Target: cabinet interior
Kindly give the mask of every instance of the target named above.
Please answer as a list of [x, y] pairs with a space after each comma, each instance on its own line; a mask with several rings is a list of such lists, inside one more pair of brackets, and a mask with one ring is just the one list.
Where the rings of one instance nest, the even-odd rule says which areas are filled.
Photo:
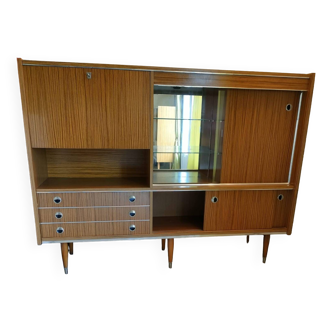
[[150, 184], [149, 181], [149, 170], [150, 150], [146, 149], [49, 149], [35, 148], [33, 151], [33, 157], [35, 181], [38, 189], [66, 189], [104, 187], [113, 187], [148, 188]]
[[205, 200], [205, 191], [182, 191], [180, 192], [153, 192], [153, 233], [172, 231], [203, 231]]
[[194, 183], [220, 183], [221, 171], [221, 162], [225, 116], [226, 90], [214, 88], [162, 86], [155, 85], [154, 90], [153, 161], [153, 184]]

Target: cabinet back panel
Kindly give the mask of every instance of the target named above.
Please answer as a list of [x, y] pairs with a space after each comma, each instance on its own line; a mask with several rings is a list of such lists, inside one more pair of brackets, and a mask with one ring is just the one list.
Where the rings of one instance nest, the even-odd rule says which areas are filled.
[[[223, 148], [222, 171], [221, 179], [223, 183], [278, 183], [288, 182], [288, 178], [291, 158], [300, 93], [296, 92], [272, 91], [228, 90], [227, 94], [225, 127]], [[286, 110], [287, 103], [292, 105], [291, 111]]]
[[107, 178], [112, 177], [116, 178], [131, 177], [149, 177], [149, 166], [150, 150], [112, 150], [106, 149], [102, 150], [72, 149], [46, 149], [46, 154], [48, 173], [48, 177], [73, 178]]

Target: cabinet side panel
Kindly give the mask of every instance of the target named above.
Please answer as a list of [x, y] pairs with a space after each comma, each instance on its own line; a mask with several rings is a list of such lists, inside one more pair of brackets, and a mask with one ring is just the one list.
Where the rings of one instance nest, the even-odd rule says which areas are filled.
[[[28, 159], [31, 185], [32, 194], [34, 211], [36, 232], [37, 241], [38, 245], [42, 244], [41, 236], [41, 232], [39, 224], [38, 207], [37, 201], [36, 186], [36, 181], [38, 181], [34, 171], [32, 150], [31, 146], [29, 122], [28, 115], [28, 110], [26, 102], [25, 83], [25, 79], [22, 61], [22, 59], [18, 59], [18, 69], [21, 97], [23, 114], [26, 142]], [[42, 181], [42, 179], [39, 180]]]
[[[272, 91], [229, 90], [227, 94], [225, 128], [223, 148], [222, 173], [221, 179], [223, 183], [287, 183], [288, 179], [298, 106], [300, 92]], [[287, 104], [291, 104], [292, 108], [289, 112], [285, 109]]]
[[302, 166], [304, 153], [309, 120], [315, 80], [315, 74], [311, 74], [308, 91], [303, 94], [300, 116], [299, 120], [297, 137], [296, 141], [294, 157], [290, 183], [294, 185], [294, 191], [292, 203], [290, 208], [291, 210], [290, 215], [287, 226], [287, 233], [289, 236], [292, 232], [293, 223], [294, 219], [296, 204]]

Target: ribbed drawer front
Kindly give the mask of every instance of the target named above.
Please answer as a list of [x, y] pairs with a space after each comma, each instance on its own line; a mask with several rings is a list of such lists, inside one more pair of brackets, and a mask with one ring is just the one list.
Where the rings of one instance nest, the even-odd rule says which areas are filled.
[[80, 193], [37, 193], [39, 207], [83, 207], [106, 206], [127, 206], [150, 205], [150, 192], [84, 192]]
[[60, 223], [44, 224], [40, 225], [43, 238], [75, 238], [86, 237], [109, 236], [124, 235], [133, 236], [138, 235], [149, 234], [149, 221], [135, 221], [133, 222], [98, 222], [78, 223], [74, 223], [70, 224]]
[[53, 208], [39, 209], [39, 217], [40, 223], [49, 223], [54, 222], [58, 223], [73, 222], [106, 221], [121, 221], [144, 220], [149, 220], [150, 207], [135, 206], [133, 207], [122, 207], [88, 208]]

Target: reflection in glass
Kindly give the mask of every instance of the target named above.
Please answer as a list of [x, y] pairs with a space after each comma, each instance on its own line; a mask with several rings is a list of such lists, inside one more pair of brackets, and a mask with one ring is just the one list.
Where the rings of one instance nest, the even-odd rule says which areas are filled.
[[155, 86], [154, 103], [154, 183], [197, 183], [220, 182], [220, 173], [224, 119], [225, 91], [220, 89], [206, 88], [172, 87]]

